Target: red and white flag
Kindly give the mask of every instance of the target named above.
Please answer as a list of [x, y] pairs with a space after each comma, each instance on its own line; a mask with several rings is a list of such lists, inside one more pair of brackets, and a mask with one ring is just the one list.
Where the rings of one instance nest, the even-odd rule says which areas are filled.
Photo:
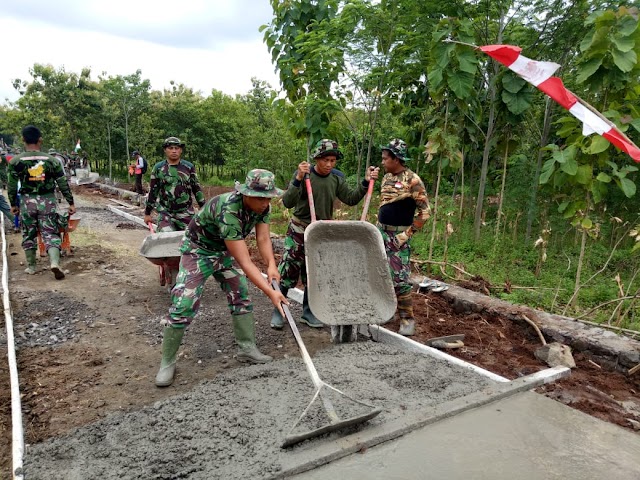
[[516, 46], [508, 45], [486, 45], [478, 48], [510, 69], [553, 99], [583, 123], [583, 135], [587, 136], [593, 133], [598, 133], [614, 145], [631, 156], [634, 161], [640, 162], [640, 149], [622, 132], [611, 122], [598, 112], [592, 110], [578, 97], [565, 87], [561, 79], [552, 75], [561, 66], [555, 63], [536, 61], [528, 58], [520, 54], [522, 49]]

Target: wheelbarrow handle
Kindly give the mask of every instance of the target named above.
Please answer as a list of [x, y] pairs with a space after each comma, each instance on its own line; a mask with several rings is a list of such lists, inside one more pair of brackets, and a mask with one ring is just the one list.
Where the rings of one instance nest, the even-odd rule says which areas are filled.
[[366, 193], [364, 205], [362, 214], [361, 219], [361, 221], [366, 221], [368, 211], [370, 204], [371, 199], [374, 186], [374, 181], [375, 180], [371, 179], [369, 181], [367, 193]]
[[315, 204], [314, 205], [313, 193], [311, 184], [310, 180], [310, 176], [307, 172], [304, 176], [304, 180], [308, 197], [309, 207], [310, 208], [311, 220], [312, 223], [316, 221]]

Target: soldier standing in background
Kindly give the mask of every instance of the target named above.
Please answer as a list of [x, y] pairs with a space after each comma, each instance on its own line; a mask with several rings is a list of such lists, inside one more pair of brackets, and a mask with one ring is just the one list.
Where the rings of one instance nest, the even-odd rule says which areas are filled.
[[380, 208], [378, 215], [378, 227], [382, 234], [397, 300], [400, 323], [399, 334], [407, 336], [415, 335], [415, 328], [411, 292], [412, 286], [409, 280], [410, 274], [410, 240], [413, 234], [421, 229], [430, 215], [430, 209], [424, 185], [419, 176], [406, 167], [405, 163], [408, 159], [406, 143], [399, 139], [392, 139], [388, 144], [382, 147], [382, 165], [386, 173], [382, 180]]
[[195, 213], [192, 200], [192, 195], [201, 208], [205, 202], [204, 194], [196, 175], [195, 165], [181, 158], [185, 145], [176, 137], [169, 137], [164, 141], [163, 146], [166, 159], [158, 163], [153, 167], [150, 180], [149, 192], [145, 212], [144, 221], [148, 224], [152, 222], [151, 213], [154, 208], [158, 214], [157, 227], [160, 232], [185, 230]]
[[[22, 135], [25, 146], [25, 152], [13, 157], [9, 164], [8, 194], [11, 202], [11, 214], [20, 215], [23, 237], [22, 246], [25, 251], [27, 262], [26, 274], [34, 274], [36, 270], [37, 235], [39, 230], [50, 260], [51, 270], [58, 281], [65, 276], [60, 267], [60, 249], [61, 243], [59, 217], [56, 208], [55, 188], [57, 184], [69, 205], [69, 216], [76, 212], [73, 196], [59, 160], [41, 151], [42, 139], [39, 129], [31, 125], [23, 128]], [[20, 194], [20, 205], [17, 204], [17, 193]], [[20, 191], [18, 192], [18, 182], [20, 182]]]
[[[290, 288], [295, 287], [300, 278], [305, 286], [307, 282], [304, 243], [304, 231], [311, 221], [309, 201], [305, 185], [303, 181], [305, 174], [309, 174], [317, 220], [333, 220], [334, 201], [337, 199], [350, 206], [356, 205], [366, 195], [369, 179], [377, 180], [379, 168], [369, 167], [361, 184], [352, 189], [346, 182], [343, 173], [335, 168], [337, 161], [343, 157], [337, 142], [329, 139], [324, 139], [317, 142], [312, 154], [315, 166], [305, 161], [300, 163], [282, 199], [285, 208], [294, 208], [284, 243], [285, 250], [278, 267], [281, 276], [280, 289], [286, 297]], [[324, 325], [315, 317], [310, 309], [307, 288], [305, 288], [303, 299], [303, 312], [300, 320], [312, 328], [320, 328]], [[283, 329], [285, 319], [277, 308], [272, 312], [271, 327], [275, 329]]]

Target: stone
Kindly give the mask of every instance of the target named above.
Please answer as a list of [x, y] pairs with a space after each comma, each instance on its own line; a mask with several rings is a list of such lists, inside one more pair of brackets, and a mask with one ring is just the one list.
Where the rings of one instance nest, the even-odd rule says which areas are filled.
[[570, 368], [575, 368], [576, 366], [575, 362], [571, 353], [571, 349], [566, 345], [560, 343], [554, 342], [539, 348], [535, 351], [536, 358], [547, 363], [550, 367], [563, 366]]

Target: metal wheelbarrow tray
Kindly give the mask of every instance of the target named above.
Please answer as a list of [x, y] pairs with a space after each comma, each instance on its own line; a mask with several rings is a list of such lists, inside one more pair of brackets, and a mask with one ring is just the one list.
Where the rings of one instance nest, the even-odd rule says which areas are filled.
[[179, 268], [181, 254], [180, 247], [184, 235], [184, 231], [176, 231], [174, 232], [168, 232], [154, 233], [147, 236], [142, 243], [139, 252], [140, 255], [146, 258], [152, 263], [159, 266], [160, 285], [164, 286], [168, 284], [172, 285], [173, 277], [173, 272]]
[[309, 306], [316, 317], [324, 324], [333, 326], [367, 324], [385, 324], [394, 317], [397, 304], [382, 236], [377, 228], [368, 222], [360, 221], [328, 221], [318, 220], [310, 224], [305, 231], [305, 250], [309, 297]]

